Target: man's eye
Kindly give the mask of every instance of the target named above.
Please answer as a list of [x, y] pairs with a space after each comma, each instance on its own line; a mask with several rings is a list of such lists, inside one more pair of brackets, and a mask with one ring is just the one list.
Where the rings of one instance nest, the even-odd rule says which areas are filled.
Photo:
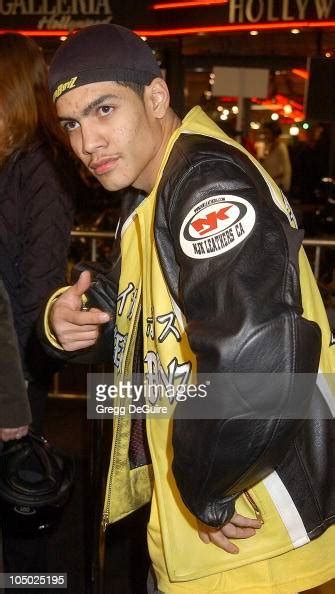
[[62, 122], [62, 127], [68, 132], [72, 132], [70, 131], [74, 130], [79, 127], [79, 123], [75, 121], [65, 121], [67, 122]]
[[100, 116], [105, 116], [110, 114], [111, 112], [112, 114], [113, 109], [111, 106], [107, 105], [103, 105], [98, 108], [98, 112]]

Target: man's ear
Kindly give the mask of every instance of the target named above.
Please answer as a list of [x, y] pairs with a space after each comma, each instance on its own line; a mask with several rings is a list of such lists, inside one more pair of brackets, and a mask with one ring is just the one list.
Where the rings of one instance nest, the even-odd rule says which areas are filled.
[[153, 116], [159, 119], [164, 117], [169, 107], [170, 103], [170, 96], [168, 88], [166, 82], [161, 78], [156, 77], [145, 89], [145, 96]]

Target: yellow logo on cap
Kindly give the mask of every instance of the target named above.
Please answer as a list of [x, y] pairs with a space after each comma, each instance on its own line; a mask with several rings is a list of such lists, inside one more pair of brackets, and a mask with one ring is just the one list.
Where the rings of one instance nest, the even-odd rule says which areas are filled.
[[72, 88], [75, 86], [75, 83], [78, 77], [77, 76], [73, 77], [64, 83], [60, 83], [56, 89], [53, 94], [53, 101], [55, 101], [63, 92]]

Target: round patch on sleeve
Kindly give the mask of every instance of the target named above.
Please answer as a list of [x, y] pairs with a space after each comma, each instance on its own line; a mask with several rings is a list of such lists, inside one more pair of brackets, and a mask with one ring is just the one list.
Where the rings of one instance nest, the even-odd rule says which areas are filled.
[[229, 195], [217, 195], [204, 200], [193, 207], [184, 219], [180, 232], [180, 244], [183, 251], [187, 256], [197, 259], [203, 259], [220, 255], [232, 249], [246, 239], [253, 229], [256, 217], [254, 208], [248, 201], [241, 197]]

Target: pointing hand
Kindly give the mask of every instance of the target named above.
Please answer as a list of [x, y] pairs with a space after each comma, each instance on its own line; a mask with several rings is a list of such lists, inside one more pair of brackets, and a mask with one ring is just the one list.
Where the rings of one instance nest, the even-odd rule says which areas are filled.
[[110, 315], [98, 309], [93, 308], [88, 311], [82, 311], [82, 297], [89, 288], [91, 281], [90, 273], [84, 270], [81, 274], [77, 282], [63, 293], [55, 302], [52, 307], [50, 315], [51, 328], [63, 348], [68, 351], [73, 351], [86, 348], [94, 345], [98, 337], [100, 325], [110, 321]]

